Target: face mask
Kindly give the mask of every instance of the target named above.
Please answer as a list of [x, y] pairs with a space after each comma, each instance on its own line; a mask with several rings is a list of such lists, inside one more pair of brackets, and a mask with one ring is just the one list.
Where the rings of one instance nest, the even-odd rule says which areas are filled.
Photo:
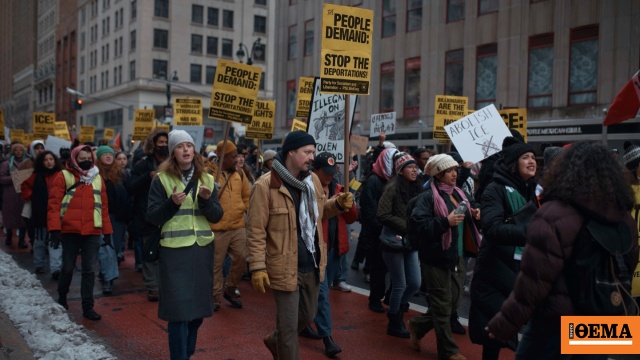
[[86, 160], [78, 163], [79, 168], [85, 171], [90, 170], [93, 164], [91, 160]]
[[155, 148], [155, 153], [162, 157], [167, 157], [169, 154], [168, 146], [160, 146]]

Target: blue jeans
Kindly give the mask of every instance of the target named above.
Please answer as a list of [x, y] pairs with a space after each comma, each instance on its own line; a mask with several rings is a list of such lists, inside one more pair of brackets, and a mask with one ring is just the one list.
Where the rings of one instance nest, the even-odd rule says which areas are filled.
[[332, 325], [331, 312], [329, 300], [329, 287], [332, 281], [335, 277], [340, 268], [340, 257], [337, 255], [339, 250], [335, 248], [328, 252], [326, 270], [324, 281], [320, 284], [318, 300], [318, 308], [314, 319], [319, 335], [323, 337], [331, 336], [332, 330]]
[[187, 360], [194, 354], [197, 337], [197, 333], [199, 328], [203, 322], [202, 318], [186, 322], [168, 322], [168, 335], [170, 354], [170, 360]]
[[419, 287], [421, 280], [419, 260], [417, 251], [411, 251], [393, 252], [382, 250], [382, 257], [388, 269], [392, 286], [389, 303], [389, 313], [398, 313], [400, 310], [400, 305], [408, 302], [410, 297], [414, 294]]
[[100, 267], [100, 273], [102, 276], [102, 280], [106, 281], [110, 281], [118, 278], [119, 276], [118, 261], [117, 263], [116, 251], [114, 248], [115, 243], [112, 242], [111, 246], [107, 245], [104, 241], [104, 237], [100, 236], [101, 240], [100, 243], [101, 243], [98, 255], [98, 259]]
[[125, 248], [125, 244], [126, 224], [123, 222], [115, 219], [115, 216], [110, 214], [110, 218], [113, 230], [112, 237], [112, 244], [114, 248], [117, 255], [123, 253]]
[[101, 240], [101, 235], [62, 234], [62, 267], [60, 277], [58, 283], [58, 294], [62, 297], [66, 297], [72, 280], [78, 254], [81, 254], [82, 266], [81, 285], [82, 308], [84, 312], [93, 309], [94, 302], [93, 295], [93, 291], [95, 279], [95, 268], [97, 261]]
[[41, 227], [39, 228], [34, 228], [34, 237], [32, 240], [32, 245], [34, 260], [34, 264], [36, 268], [44, 268], [46, 261], [46, 251], [47, 253], [46, 245], [46, 241], [48, 237], [47, 227]]

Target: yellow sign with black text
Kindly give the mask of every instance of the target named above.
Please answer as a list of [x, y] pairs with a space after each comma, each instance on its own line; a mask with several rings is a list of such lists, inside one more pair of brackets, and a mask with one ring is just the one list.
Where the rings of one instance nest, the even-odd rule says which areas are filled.
[[294, 119], [292, 124], [291, 131], [291, 132], [299, 130], [307, 132], [307, 123], [297, 119]]
[[298, 118], [308, 119], [311, 109], [311, 100], [313, 93], [314, 83], [315, 77], [300, 77], [299, 80], [297, 97], [295, 117]]
[[372, 62], [371, 58], [373, 35], [373, 10], [324, 3], [323, 8], [322, 24], [320, 89], [321, 93], [330, 93], [368, 95], [370, 84]]
[[35, 112], [32, 114], [33, 126], [33, 134], [36, 139], [46, 139], [48, 135], [55, 133], [55, 113], [47, 113]]
[[170, 126], [166, 124], [156, 124], [155, 129], [161, 129], [167, 132], [167, 133], [170, 132]]
[[54, 136], [62, 139], [70, 141], [71, 140], [66, 121], [56, 121], [55, 124]]
[[10, 138], [12, 142], [16, 141], [14, 142], [24, 143], [23, 138], [24, 140], [24, 130], [22, 129], [11, 129], [10, 132]]
[[95, 127], [93, 126], [81, 126], [80, 128], [80, 132], [79, 141], [81, 144], [89, 142], [94, 142], [95, 140]]
[[103, 136], [105, 140], [110, 140], [114, 138], [115, 134], [115, 133], [114, 129], [110, 128], [104, 128], [104, 134]]
[[149, 133], [154, 129], [155, 121], [154, 122], [155, 111], [151, 109], [150, 110], [142, 109], [136, 109], [134, 117], [133, 130], [132, 140], [145, 140]]
[[209, 112], [208, 116], [215, 119], [250, 124], [257, 99], [262, 69], [254, 66], [220, 59], [218, 63], [214, 80]]
[[274, 131], [275, 113], [275, 101], [259, 100], [256, 103], [256, 108], [251, 123], [247, 125], [245, 137], [251, 139], [272, 139]]
[[505, 123], [509, 129], [513, 129], [517, 131], [521, 134], [526, 142], [527, 140], [527, 108], [517, 108], [515, 109], [508, 109], [498, 110], [498, 112], [503, 119]]
[[468, 115], [468, 97], [456, 96], [436, 95], [435, 102], [434, 120], [433, 139], [446, 140], [450, 140], [444, 128], [444, 126], [448, 125]]
[[202, 115], [202, 100], [198, 98], [176, 98], [174, 104], [174, 115], [173, 124], [179, 126], [202, 126], [203, 122]]

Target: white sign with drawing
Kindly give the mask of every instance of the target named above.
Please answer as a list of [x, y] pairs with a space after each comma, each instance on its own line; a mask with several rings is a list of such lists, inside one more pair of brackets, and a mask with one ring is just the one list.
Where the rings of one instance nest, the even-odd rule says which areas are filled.
[[476, 163], [500, 151], [504, 138], [512, 135], [494, 105], [491, 104], [483, 108], [444, 127], [449, 137], [464, 160]]
[[390, 113], [371, 114], [370, 133], [370, 138], [379, 137], [383, 131], [386, 135], [395, 134], [396, 122], [396, 112], [388, 112]]
[[[316, 142], [316, 154], [322, 152], [329, 152], [335, 155], [337, 163], [344, 163], [344, 127], [348, 126], [350, 130], [350, 124], [345, 124], [345, 103], [346, 95], [342, 94], [320, 94], [320, 78], [316, 78], [314, 84], [313, 95], [311, 101], [311, 109], [309, 119], [307, 132], [313, 136]], [[357, 96], [351, 94], [350, 99], [350, 122], [352, 121], [355, 111]]]

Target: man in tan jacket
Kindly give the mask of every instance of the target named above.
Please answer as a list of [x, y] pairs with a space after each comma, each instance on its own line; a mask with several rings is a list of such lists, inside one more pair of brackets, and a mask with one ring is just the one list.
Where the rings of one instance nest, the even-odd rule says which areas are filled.
[[[216, 181], [219, 185], [218, 194], [220, 204], [224, 212], [222, 219], [217, 223], [209, 225], [215, 234], [214, 259], [213, 303], [214, 311], [219, 311], [221, 303], [221, 295], [235, 308], [242, 308], [242, 304], [236, 291], [245, 267], [247, 252], [245, 221], [245, 214], [248, 208], [250, 193], [250, 185], [245, 175], [241, 172], [236, 171], [235, 163], [238, 154], [236, 146], [228, 140], [219, 142], [216, 151], [220, 160], [221, 171]], [[227, 253], [229, 254], [232, 264], [223, 289], [222, 267]]]
[[264, 293], [266, 285], [272, 288], [277, 308], [276, 330], [265, 337], [263, 341], [275, 359], [298, 359], [298, 334], [312, 322], [316, 312], [320, 281], [324, 278], [327, 259], [322, 233], [322, 219], [332, 217], [349, 210], [353, 204], [353, 195], [347, 191], [332, 199], [327, 199], [317, 175], [308, 172], [315, 156], [315, 142], [312, 136], [302, 131], [295, 131], [288, 134], [279, 153], [274, 160], [272, 171], [264, 175], [255, 183], [251, 193], [247, 231], [253, 288]]

